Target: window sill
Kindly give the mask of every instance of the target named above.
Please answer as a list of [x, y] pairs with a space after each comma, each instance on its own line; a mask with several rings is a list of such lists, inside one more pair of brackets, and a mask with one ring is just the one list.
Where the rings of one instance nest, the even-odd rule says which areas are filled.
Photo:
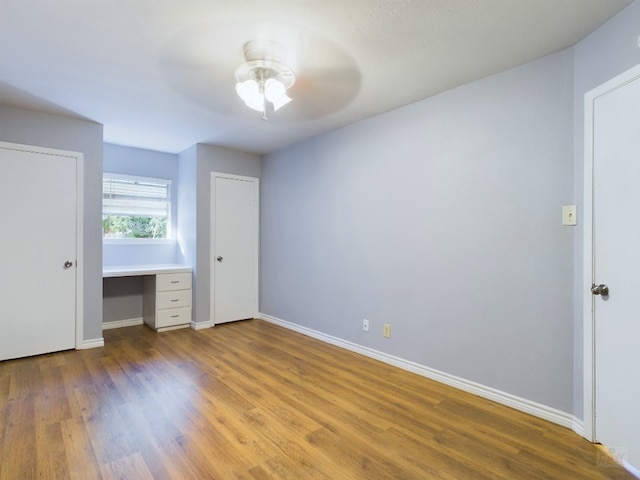
[[109, 239], [103, 238], [103, 245], [163, 245], [168, 245], [175, 244], [176, 240], [174, 239], [138, 239], [134, 238], [114, 239]]

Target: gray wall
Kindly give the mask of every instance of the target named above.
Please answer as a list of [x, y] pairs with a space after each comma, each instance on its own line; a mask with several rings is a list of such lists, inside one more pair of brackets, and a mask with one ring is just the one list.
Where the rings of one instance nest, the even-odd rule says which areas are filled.
[[[583, 211], [584, 177], [584, 96], [587, 92], [640, 63], [640, 50], [636, 42], [640, 32], [640, 2], [636, 1], [575, 46], [574, 120], [575, 148], [575, 182], [576, 200], [579, 206], [579, 214]], [[582, 225], [579, 224], [575, 239], [574, 328], [575, 351], [574, 356], [574, 414], [579, 418], [584, 418], [583, 405], [583, 320], [582, 295], [585, 288], [590, 288], [588, 282], [583, 282], [582, 262], [584, 254]]]
[[84, 283], [84, 340], [102, 339], [102, 255], [101, 222], [102, 149], [103, 127], [99, 124], [79, 119], [7, 107], [0, 105], [0, 140], [22, 144], [80, 152], [84, 153], [84, 263], [83, 267]]
[[122, 320], [138, 319], [143, 317], [143, 276], [135, 276], [133, 277], [121, 277], [105, 278], [103, 281], [103, 323], [107, 323]]
[[[261, 312], [568, 412], [572, 411], [573, 307], [573, 228], [561, 226], [561, 205], [573, 202], [572, 50], [568, 50], [377, 117], [316, 137], [263, 158], [261, 189]], [[392, 339], [383, 339], [382, 323], [392, 323]], [[370, 319], [370, 333], [361, 331], [362, 318]]]
[[[179, 190], [179, 220], [178, 233], [181, 240], [179, 258], [194, 267], [194, 283], [193, 292], [195, 309], [193, 313], [194, 323], [211, 321], [210, 305], [210, 173], [216, 172], [260, 178], [261, 169], [259, 156], [210, 145], [198, 144], [180, 155], [179, 175], [180, 179]], [[189, 210], [189, 218], [182, 219], [183, 210]], [[187, 187], [191, 190], [183, 192]]]

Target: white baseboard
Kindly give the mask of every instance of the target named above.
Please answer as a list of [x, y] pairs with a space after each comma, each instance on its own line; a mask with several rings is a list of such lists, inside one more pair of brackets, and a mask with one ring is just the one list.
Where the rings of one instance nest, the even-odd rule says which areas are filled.
[[191, 322], [191, 328], [195, 330], [199, 330], [204, 329], [211, 328], [214, 326], [213, 321], [207, 321], [205, 322]]
[[132, 326], [141, 325], [144, 323], [144, 319], [141, 317], [135, 318], [106, 322], [103, 323], [103, 330], [119, 328]]
[[83, 340], [83, 343], [76, 349], [89, 349], [93, 348], [104, 347], [104, 340], [103, 338], [99, 338], [97, 339]]
[[572, 421], [571, 426], [570, 428], [576, 433], [582, 437], [585, 437], [584, 423], [583, 420], [578, 418], [574, 416], [572, 416]]
[[623, 467], [636, 478], [640, 479], [640, 469], [636, 468], [625, 460], [623, 460], [622, 463]]
[[260, 312], [258, 318], [325, 342], [386, 363], [436, 381], [482, 397], [574, 430], [582, 428], [580, 420], [569, 414], [542, 404], [518, 397], [514, 395], [458, 377], [394, 356], [307, 328]]

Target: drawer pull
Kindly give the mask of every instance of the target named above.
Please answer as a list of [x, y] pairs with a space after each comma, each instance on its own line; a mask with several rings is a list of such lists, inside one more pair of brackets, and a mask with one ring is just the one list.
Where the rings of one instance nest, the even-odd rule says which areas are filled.
[[180, 300], [178, 299], [171, 299], [171, 302], [177, 302]]
[[171, 315], [171, 318], [176, 318], [180, 317], [180, 315]]
[[177, 284], [181, 282], [179, 280], [175, 280], [170, 282], [173, 284]]

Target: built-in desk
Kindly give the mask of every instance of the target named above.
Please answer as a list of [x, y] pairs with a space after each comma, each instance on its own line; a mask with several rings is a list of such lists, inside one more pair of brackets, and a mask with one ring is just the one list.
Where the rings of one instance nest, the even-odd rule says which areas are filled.
[[192, 268], [184, 265], [165, 264], [161, 265], [144, 265], [109, 267], [103, 267], [103, 278], [138, 276], [142, 276], [144, 280], [143, 293], [143, 309], [144, 323], [158, 332], [180, 328], [188, 327], [191, 322], [192, 292]]

